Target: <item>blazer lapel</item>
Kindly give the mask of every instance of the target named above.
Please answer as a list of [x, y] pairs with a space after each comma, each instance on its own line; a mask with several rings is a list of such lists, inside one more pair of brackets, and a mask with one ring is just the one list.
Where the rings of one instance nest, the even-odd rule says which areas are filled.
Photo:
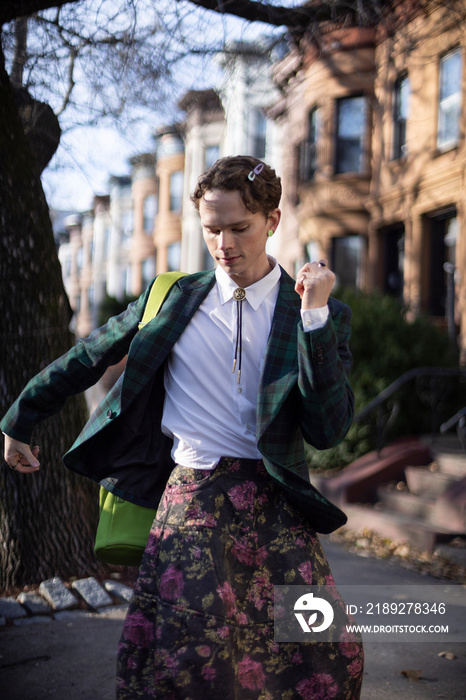
[[267, 347], [264, 365], [259, 385], [257, 411], [257, 435], [259, 439], [268, 426], [275, 417], [288, 393], [296, 383], [296, 378], [298, 373], [297, 350], [297, 331], [300, 307], [300, 300], [294, 289], [294, 280], [282, 269], [280, 288]]
[[158, 314], [138, 332], [131, 344], [123, 380], [121, 395], [121, 407], [125, 407], [144, 386], [166, 359], [171, 349], [184, 330], [215, 282], [215, 274], [213, 270], [180, 278], [171, 289]]

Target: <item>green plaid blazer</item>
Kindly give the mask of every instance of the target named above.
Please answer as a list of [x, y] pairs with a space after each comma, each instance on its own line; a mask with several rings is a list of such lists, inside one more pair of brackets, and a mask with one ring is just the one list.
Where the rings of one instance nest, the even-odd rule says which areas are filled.
[[[121, 315], [113, 318], [32, 379], [2, 420], [0, 429], [13, 438], [29, 443], [33, 428], [42, 420], [60, 410], [67, 397], [81, 392], [94, 384], [109, 367], [128, 355], [124, 373], [92, 415], [64, 459], [67, 467], [100, 483], [116, 494], [143, 506], [156, 507], [173, 466], [170, 454], [172, 442], [160, 429], [164, 398], [164, 363], [172, 348], [215, 282], [214, 270], [186, 276], [176, 282], [155, 318], [138, 332], [138, 328], [149, 293], [149, 289]], [[351, 313], [347, 306], [332, 297], [329, 301], [330, 318], [323, 328], [305, 334], [300, 317], [300, 300], [294, 289], [294, 280], [282, 269], [280, 287], [258, 392], [257, 419], [258, 446], [269, 474], [276, 480], [319, 532], [330, 532], [346, 522], [346, 516], [308, 482], [303, 440], [320, 449], [329, 448], [343, 439], [351, 425], [353, 414], [353, 395], [348, 379], [351, 357], [348, 345]]]

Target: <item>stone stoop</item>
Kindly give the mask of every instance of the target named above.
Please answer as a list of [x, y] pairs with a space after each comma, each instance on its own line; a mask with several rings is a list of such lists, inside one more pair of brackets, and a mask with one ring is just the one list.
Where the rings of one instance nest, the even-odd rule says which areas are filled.
[[407, 542], [417, 548], [426, 551], [433, 551], [439, 543], [446, 544], [458, 536], [466, 538], [466, 456], [460, 448], [450, 441], [443, 447], [441, 441], [433, 447], [418, 437], [398, 441], [384, 449], [381, 454], [371, 453], [356, 461], [334, 477], [311, 477], [311, 481], [325, 495], [343, 509], [348, 517], [347, 528], [354, 530], [369, 529], [393, 541]]

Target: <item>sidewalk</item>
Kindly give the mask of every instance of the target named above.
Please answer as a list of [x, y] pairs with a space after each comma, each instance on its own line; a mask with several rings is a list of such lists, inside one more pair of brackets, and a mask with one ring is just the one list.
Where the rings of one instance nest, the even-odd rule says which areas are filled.
[[[370, 642], [363, 636], [365, 652], [365, 670], [361, 700], [451, 700], [464, 697], [464, 680], [466, 676], [466, 643], [455, 643], [443, 644], [420, 641], [409, 643], [396, 643]], [[366, 585], [412, 585], [441, 584], [441, 580], [419, 574], [403, 568], [395, 561], [380, 560], [362, 557], [347, 551], [341, 545], [330, 541], [329, 537], [322, 537], [322, 542], [335, 578], [337, 585], [351, 584]], [[466, 588], [464, 588], [464, 604], [466, 607]], [[455, 658], [448, 658], [451, 653]]]
[[[116, 650], [125, 614], [125, 606], [113, 606], [98, 614], [78, 612], [63, 615], [58, 619], [33, 617], [20, 626], [0, 628], [0, 697], [4, 700], [112, 700], [114, 696], [114, 685]], [[464, 679], [466, 675], [466, 643], [444, 644], [420, 642], [393, 644], [365, 640], [366, 665], [361, 700], [450, 700], [464, 696]], [[322, 541], [333, 571], [337, 585], [422, 584], [442, 582], [404, 569], [395, 562], [362, 557], [345, 550], [342, 545], [331, 542], [327, 536]], [[451, 654], [438, 656], [446, 651]], [[418, 680], [409, 680], [408, 675]]]

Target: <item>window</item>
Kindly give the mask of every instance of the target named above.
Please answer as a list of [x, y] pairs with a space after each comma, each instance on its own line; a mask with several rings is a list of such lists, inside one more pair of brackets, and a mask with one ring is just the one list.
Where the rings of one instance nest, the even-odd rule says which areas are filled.
[[[310, 242], [306, 244], [305, 248], [306, 252], [307, 261], [312, 262], [318, 261], [322, 256], [320, 245], [315, 241], [311, 240]], [[296, 270], [296, 274], [297, 272], [300, 270]]]
[[155, 276], [155, 267], [156, 269], [155, 259], [152, 257], [143, 260], [141, 273], [142, 275], [142, 282], [144, 287], [148, 287], [147, 286]]
[[110, 250], [110, 248], [111, 232], [109, 227], [108, 226], [105, 228], [104, 237], [104, 257], [107, 258]]
[[363, 143], [366, 124], [366, 113], [367, 111], [366, 100], [363, 96], [338, 99], [337, 108], [336, 160], [336, 173], [358, 172], [362, 172], [364, 167], [363, 158]]
[[177, 271], [180, 269], [181, 249], [181, 242], [176, 242], [169, 245], [167, 253], [168, 263], [168, 271]]
[[205, 147], [205, 170], [213, 166], [215, 162], [219, 159], [219, 145], [213, 145]]
[[170, 175], [170, 211], [177, 212], [181, 212], [182, 207], [183, 189], [183, 171], [176, 171]]
[[63, 275], [64, 279], [67, 280], [71, 275], [72, 263], [71, 252], [67, 251], [67, 255], [63, 259], [62, 263]]
[[262, 110], [254, 110], [254, 125], [253, 136], [254, 140], [253, 147], [253, 155], [257, 158], [261, 159], [265, 158], [266, 150], [266, 135], [267, 125], [266, 118]]
[[394, 128], [393, 149], [393, 159], [399, 159], [406, 155], [406, 124], [409, 110], [410, 92], [410, 84], [408, 76], [398, 78], [395, 84], [394, 91], [394, 101], [393, 124]]
[[362, 270], [364, 243], [364, 237], [356, 235], [349, 235], [332, 239], [332, 268], [336, 276], [336, 280], [338, 285], [355, 287], [360, 288]]
[[131, 266], [127, 266], [125, 273], [125, 291], [126, 295], [130, 296], [132, 293], [132, 273]]
[[155, 195], [151, 194], [144, 198], [143, 209], [143, 228], [145, 232], [152, 234], [154, 227], [154, 223], [156, 208], [156, 199]]
[[132, 209], [130, 210], [125, 210], [122, 217], [122, 231], [123, 237], [131, 237], [133, 229], [133, 213]]
[[316, 108], [310, 111], [308, 118], [307, 133], [306, 139], [301, 145], [299, 156], [299, 182], [309, 182], [313, 180], [315, 175], [317, 164], [317, 150], [318, 126], [318, 109]]
[[461, 76], [462, 72], [461, 59], [461, 51], [458, 49], [442, 57], [440, 62], [439, 89], [438, 122], [437, 147], [443, 150], [450, 148], [456, 145], [458, 141], [461, 105]]

